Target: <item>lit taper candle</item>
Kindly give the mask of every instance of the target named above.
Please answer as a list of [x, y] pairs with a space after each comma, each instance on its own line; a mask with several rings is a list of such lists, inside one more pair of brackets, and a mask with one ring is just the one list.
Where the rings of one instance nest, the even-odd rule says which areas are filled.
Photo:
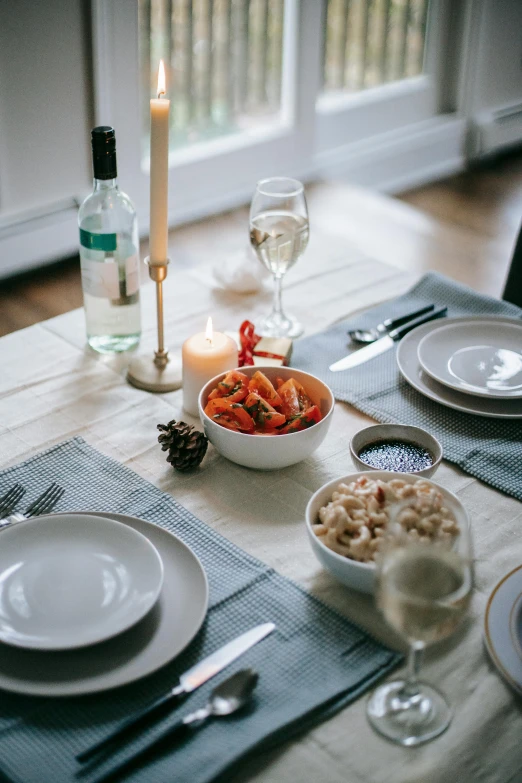
[[165, 71], [163, 62], [161, 59], [158, 74], [157, 99], [150, 99], [151, 130], [150, 153], [150, 234], [149, 265], [166, 264], [168, 255], [168, 162], [169, 140], [169, 117], [170, 101], [164, 97], [166, 92]]
[[157, 98], [150, 101], [151, 125], [150, 170], [150, 241], [149, 256], [146, 260], [151, 278], [156, 284], [158, 347], [154, 354], [154, 358], [144, 357], [137, 357], [130, 363], [127, 375], [128, 381], [135, 386], [153, 392], [169, 392], [181, 387], [181, 362], [169, 356], [164, 340], [163, 293], [162, 285], [167, 276], [168, 266], [168, 164], [169, 130], [168, 126], [170, 101], [165, 98], [165, 72], [163, 62], [159, 63]]

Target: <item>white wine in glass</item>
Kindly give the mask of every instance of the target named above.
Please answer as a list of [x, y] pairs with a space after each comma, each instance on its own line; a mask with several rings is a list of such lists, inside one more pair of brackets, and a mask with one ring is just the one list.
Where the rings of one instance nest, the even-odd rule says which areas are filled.
[[410, 644], [406, 677], [401, 680], [388, 682], [376, 689], [369, 699], [367, 713], [371, 725], [382, 735], [399, 744], [413, 746], [426, 742], [440, 735], [450, 724], [453, 712], [444, 695], [431, 685], [419, 680], [419, 670], [422, 653], [427, 645], [446, 638], [454, 632], [469, 606], [472, 588], [472, 559], [469, 528], [460, 525], [458, 534], [453, 540], [443, 541], [428, 538], [420, 543], [408, 535], [399, 523], [390, 522], [385, 543], [377, 562], [377, 603], [387, 621]]
[[439, 547], [418, 544], [410, 547], [399, 548], [386, 557], [383, 564], [379, 582], [378, 603], [387, 621], [411, 643], [429, 644], [450, 636], [457, 627], [468, 606], [471, 586], [471, 576], [461, 557], [457, 552]]
[[281, 299], [283, 277], [305, 251], [308, 243], [309, 233], [308, 213], [303, 185], [296, 180], [283, 177], [276, 177], [260, 181], [257, 185], [250, 211], [250, 238], [251, 244], [259, 260], [273, 274], [275, 287], [273, 309], [261, 326], [260, 333], [265, 336], [278, 337], [296, 337], [303, 333], [303, 327], [291, 316], [284, 313]]

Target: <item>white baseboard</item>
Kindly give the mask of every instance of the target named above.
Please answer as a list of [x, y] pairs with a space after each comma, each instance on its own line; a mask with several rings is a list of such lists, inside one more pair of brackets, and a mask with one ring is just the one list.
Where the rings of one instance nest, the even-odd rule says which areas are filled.
[[463, 170], [465, 163], [464, 148], [466, 132], [466, 121], [453, 115], [442, 115], [398, 130], [377, 135], [364, 140], [321, 153], [316, 156], [317, 174], [324, 179], [345, 181], [387, 193], [393, 194], [428, 183]]
[[484, 111], [477, 114], [472, 118], [469, 143], [469, 151], [471, 155], [478, 158], [494, 154], [502, 150], [515, 146], [519, 146], [522, 141], [522, 102], [505, 107]]

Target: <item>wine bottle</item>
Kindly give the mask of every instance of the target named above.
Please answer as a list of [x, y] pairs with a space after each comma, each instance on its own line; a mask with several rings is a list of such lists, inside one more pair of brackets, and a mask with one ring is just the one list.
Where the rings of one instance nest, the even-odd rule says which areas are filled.
[[122, 352], [131, 349], [139, 343], [141, 333], [139, 289], [139, 249], [136, 213], [130, 198], [119, 189], [117, 182], [116, 143], [114, 128], [106, 126], [100, 126], [93, 129], [91, 134], [94, 178], [93, 192], [85, 199], [79, 210], [80, 252], [82, 283], [88, 345], [95, 350], [102, 353]]

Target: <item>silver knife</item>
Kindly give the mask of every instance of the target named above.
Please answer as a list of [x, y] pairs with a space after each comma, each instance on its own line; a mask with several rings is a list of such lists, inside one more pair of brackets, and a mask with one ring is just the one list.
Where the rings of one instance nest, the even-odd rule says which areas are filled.
[[180, 683], [170, 692], [175, 695], [188, 694], [221, 671], [251, 647], [271, 633], [277, 627], [270, 622], [255, 627], [230, 642], [185, 672], [180, 677]]
[[271, 633], [276, 627], [273, 623], [269, 622], [255, 627], [230, 642], [183, 673], [179, 679], [179, 683], [166, 694], [160, 697], [138, 714], [123, 722], [117, 729], [100, 741], [80, 753], [76, 757], [77, 761], [84, 763], [130, 735], [136, 730], [147, 725], [155, 719], [169, 711], [177, 701], [196, 689], [221, 671], [249, 649]]
[[364, 347], [357, 350], [340, 360], [330, 365], [329, 369], [332, 373], [352, 368], [368, 361], [388, 350], [399, 340], [414, 328], [432, 320], [440, 318], [445, 316], [447, 312], [447, 307], [443, 307], [415, 319], [402, 326], [390, 331], [387, 335]]

